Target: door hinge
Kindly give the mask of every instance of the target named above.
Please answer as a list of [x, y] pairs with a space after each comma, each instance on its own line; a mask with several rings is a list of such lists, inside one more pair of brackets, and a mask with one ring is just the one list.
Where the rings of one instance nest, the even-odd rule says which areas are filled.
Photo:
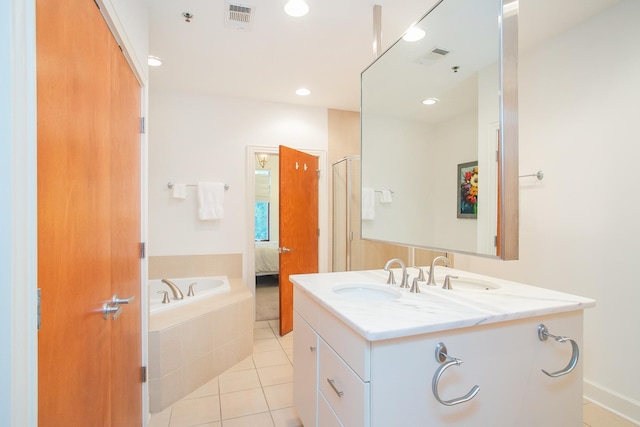
[[494, 238], [494, 247], [497, 247], [498, 245], [497, 235], [495, 235]]
[[141, 242], [140, 245], [140, 255], [141, 259], [144, 259], [146, 255], [146, 244], [145, 242]]
[[146, 126], [145, 117], [141, 117], [140, 120], [140, 133], [145, 134], [146, 132]]
[[320, 178], [321, 174], [321, 170], [320, 169], [316, 169], [316, 173], [318, 178]]
[[141, 369], [141, 382], [143, 383], [147, 382], [147, 368], [146, 366], [142, 366]]
[[41, 288], [38, 288], [37, 291], [37, 331], [39, 331], [41, 326]]
[[320, 228], [317, 228], [317, 235], [320, 236]]

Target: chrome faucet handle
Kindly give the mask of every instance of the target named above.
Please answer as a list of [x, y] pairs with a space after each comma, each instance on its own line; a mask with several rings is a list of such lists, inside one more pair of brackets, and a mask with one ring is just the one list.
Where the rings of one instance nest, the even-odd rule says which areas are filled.
[[417, 279], [419, 281], [426, 281], [424, 274], [424, 270], [421, 268], [417, 266], [413, 266], [418, 270], [418, 274]]
[[195, 286], [197, 285], [197, 282], [194, 282], [189, 285], [187, 296], [195, 296], [194, 287]]
[[445, 277], [444, 283], [442, 287], [442, 289], [446, 289], [449, 290], [453, 289], [451, 286], [450, 279], [457, 279], [458, 277], [459, 276], [447, 275]]
[[165, 290], [161, 290], [156, 293], [161, 294], [163, 294], [162, 304], [166, 304], [171, 302], [170, 298], [169, 297], [169, 292]]
[[[420, 290], [419, 283], [420, 281], [418, 277], [417, 277], [413, 279], [411, 289], [410, 287], [410, 292], [413, 293], [418, 293], [422, 292]], [[423, 282], [425, 281], [423, 280], [422, 280]]]

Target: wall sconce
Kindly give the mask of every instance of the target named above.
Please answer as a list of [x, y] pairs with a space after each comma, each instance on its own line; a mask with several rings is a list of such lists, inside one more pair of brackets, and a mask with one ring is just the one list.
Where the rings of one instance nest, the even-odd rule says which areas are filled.
[[263, 169], [268, 161], [268, 154], [258, 154], [257, 157], [258, 162]]

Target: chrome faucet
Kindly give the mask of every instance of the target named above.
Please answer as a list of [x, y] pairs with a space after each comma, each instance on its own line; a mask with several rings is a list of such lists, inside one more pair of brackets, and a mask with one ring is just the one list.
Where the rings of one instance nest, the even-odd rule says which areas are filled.
[[445, 264], [445, 266], [450, 266], [450, 262], [447, 257], [441, 256], [437, 256], [439, 257], [434, 258], [431, 265], [429, 272], [429, 276], [428, 278], [427, 285], [432, 286], [436, 286], [435, 280], [435, 276], [434, 272], [436, 264], [439, 260], [443, 260]]
[[417, 276], [413, 279], [410, 291], [412, 293], [420, 293], [421, 291], [420, 292], [419, 282], [425, 282], [424, 272], [421, 267], [414, 266], [418, 271], [418, 276]]
[[408, 288], [406, 267], [403, 261], [399, 258], [395, 258], [388, 261], [387, 262], [384, 267], [384, 270], [389, 272], [389, 276], [386, 284], [394, 284], [396, 283], [393, 271], [390, 270], [390, 266], [395, 263], [397, 263], [401, 266], [402, 270], [402, 278], [400, 286], [402, 288]]
[[179, 300], [184, 299], [184, 296], [182, 292], [179, 288], [179, 287], [169, 280], [167, 279], [161, 279], [161, 282], [164, 283], [170, 288], [173, 295], [174, 299]]

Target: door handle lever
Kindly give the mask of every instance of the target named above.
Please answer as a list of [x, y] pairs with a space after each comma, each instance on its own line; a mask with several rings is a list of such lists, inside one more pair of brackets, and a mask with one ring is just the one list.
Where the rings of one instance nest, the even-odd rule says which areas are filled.
[[117, 319], [120, 315], [123, 307], [118, 305], [114, 305], [112, 306], [109, 302], [105, 302], [102, 307], [103, 317], [105, 320], [108, 319], [109, 315], [113, 313], [113, 320]]
[[135, 298], [135, 295], [130, 296], [129, 298], [123, 299], [119, 298], [117, 294], [115, 294], [112, 298], [111, 302], [115, 305], [124, 304], [128, 304], [132, 302]]
[[135, 299], [135, 295], [130, 296], [129, 298], [123, 299], [119, 298], [117, 294], [115, 294], [110, 301], [104, 303], [102, 307], [103, 318], [107, 320], [110, 314], [113, 314], [112, 319], [117, 319], [122, 312], [123, 306], [122, 308], [121, 304], [129, 304]]
[[287, 253], [292, 251], [294, 249], [289, 248], [285, 246], [281, 247], [279, 247], [278, 250], [279, 253]]

